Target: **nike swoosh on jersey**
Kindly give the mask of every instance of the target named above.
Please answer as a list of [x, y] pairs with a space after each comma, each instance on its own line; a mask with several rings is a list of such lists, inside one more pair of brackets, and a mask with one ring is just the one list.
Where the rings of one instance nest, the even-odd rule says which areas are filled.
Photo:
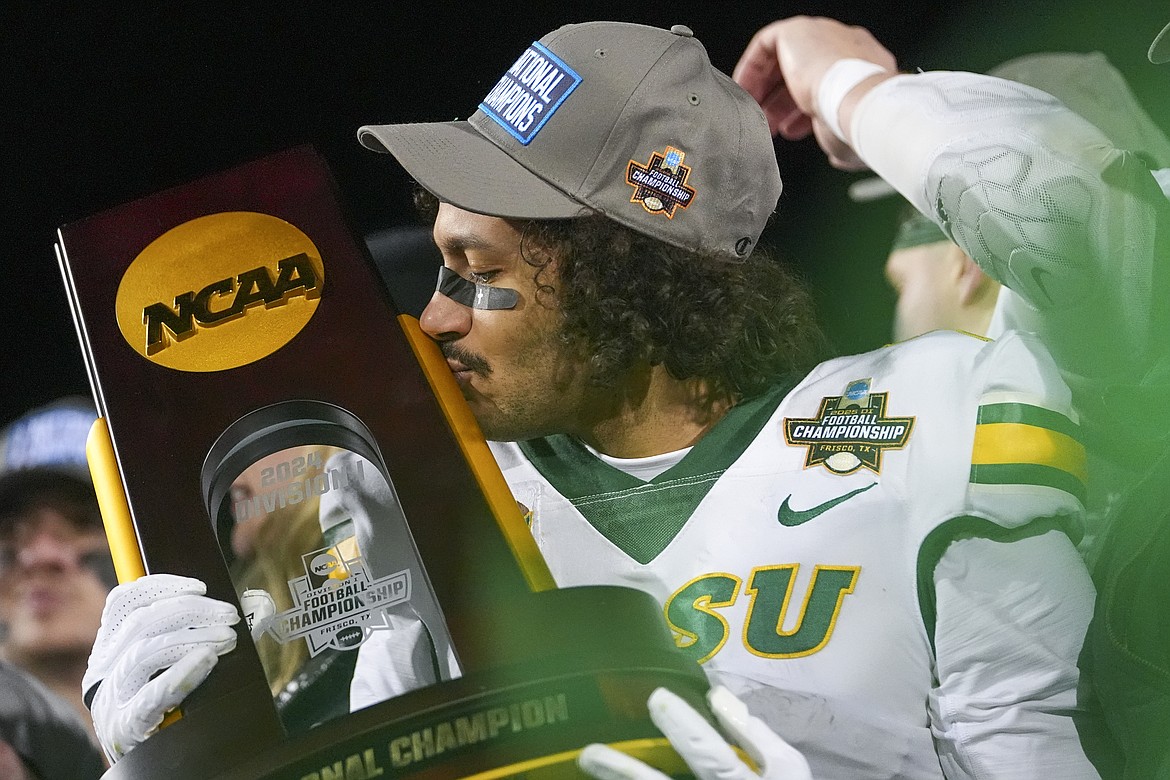
[[875, 482], [840, 496], [834, 498], [806, 510], [794, 510], [789, 505], [790, 495], [785, 498], [778, 510], [777, 516], [778, 522], [787, 527], [793, 527], [798, 526], [811, 520], [828, 510], [875, 486]]
[[1039, 290], [1047, 299], [1050, 304], [1052, 302], [1052, 298], [1042, 277], [1049, 277], [1053, 274], [1046, 269], [1035, 267], [1031, 268], [1031, 275], [1036, 286]]

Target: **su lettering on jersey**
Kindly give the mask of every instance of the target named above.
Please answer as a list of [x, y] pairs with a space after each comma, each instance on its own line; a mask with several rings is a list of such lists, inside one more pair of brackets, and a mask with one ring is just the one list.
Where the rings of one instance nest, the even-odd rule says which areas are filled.
[[665, 602], [664, 613], [680, 650], [701, 664], [713, 658], [729, 640], [732, 629], [721, 609], [733, 606], [742, 594], [750, 600], [741, 633], [743, 645], [747, 651], [759, 657], [779, 659], [809, 656], [824, 648], [830, 641], [845, 598], [854, 591], [861, 572], [861, 566], [816, 565], [796, 615], [790, 618], [799, 563], [754, 567], [745, 580], [734, 574], [723, 572], [710, 573], [694, 578], [673, 593]]

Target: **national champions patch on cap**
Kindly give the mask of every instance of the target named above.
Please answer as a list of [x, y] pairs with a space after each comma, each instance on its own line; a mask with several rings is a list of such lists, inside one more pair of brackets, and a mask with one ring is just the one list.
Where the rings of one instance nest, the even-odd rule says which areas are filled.
[[501, 78], [479, 105], [480, 109], [522, 144], [529, 144], [548, 120], [581, 82], [581, 77], [559, 58], [538, 42], [533, 42]]

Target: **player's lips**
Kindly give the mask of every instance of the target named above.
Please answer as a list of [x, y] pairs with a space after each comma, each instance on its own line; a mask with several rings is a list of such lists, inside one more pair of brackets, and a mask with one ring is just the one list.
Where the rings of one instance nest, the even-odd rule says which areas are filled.
[[45, 616], [60, 608], [64, 602], [63, 594], [53, 587], [35, 587], [27, 591], [25, 599], [30, 611], [36, 616]]
[[464, 381], [469, 379], [474, 372], [462, 362], [452, 359], [447, 359], [447, 363], [450, 369], [457, 379]]
[[468, 386], [476, 374], [486, 377], [490, 371], [486, 361], [468, 350], [463, 350], [452, 344], [442, 344], [441, 348], [449, 368], [462, 387]]

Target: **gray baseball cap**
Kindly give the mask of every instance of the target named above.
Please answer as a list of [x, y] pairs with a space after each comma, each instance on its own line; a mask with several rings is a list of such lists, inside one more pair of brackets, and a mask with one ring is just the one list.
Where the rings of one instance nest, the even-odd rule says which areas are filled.
[[637, 231], [679, 247], [742, 256], [751, 251], [775, 207], [782, 185], [771, 136], [761, 109], [746, 92], [711, 65], [706, 51], [689, 29], [679, 24], [669, 30], [627, 23], [593, 22], [562, 27], [529, 46], [494, 86], [468, 121], [363, 126], [357, 131], [360, 143], [374, 151], [389, 151], [419, 184], [443, 201], [470, 211], [505, 218], [540, 219], [570, 218], [596, 212]]

